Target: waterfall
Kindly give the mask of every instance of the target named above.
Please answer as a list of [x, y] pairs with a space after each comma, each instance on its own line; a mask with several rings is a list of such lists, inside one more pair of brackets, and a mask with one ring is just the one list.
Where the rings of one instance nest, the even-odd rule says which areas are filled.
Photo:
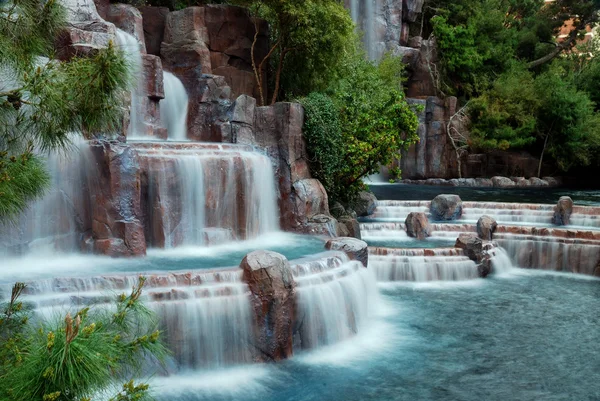
[[163, 77], [165, 98], [160, 103], [160, 116], [163, 127], [167, 129], [169, 140], [183, 141], [187, 139], [187, 124], [188, 96], [182, 82], [176, 76], [169, 72], [163, 70]]
[[382, 282], [397, 281], [412, 281], [416, 282], [439, 281], [452, 281], [474, 279], [479, 276], [476, 264], [468, 258], [458, 249], [405, 249], [369, 248], [369, 268], [374, 270], [378, 281]]
[[375, 25], [376, 19], [375, 8], [377, 5], [377, 0], [350, 0], [350, 10], [351, 16], [357, 27], [364, 35], [363, 40], [367, 54], [371, 60], [375, 60], [378, 56], [376, 46], [376, 38]]
[[50, 176], [50, 185], [44, 196], [30, 204], [27, 210], [20, 216], [15, 224], [8, 222], [0, 224], [0, 249], [5, 248], [11, 253], [25, 253], [29, 251], [76, 251], [81, 248], [82, 234], [88, 229], [87, 225], [89, 221], [90, 207], [89, 188], [93, 186], [96, 175], [91, 167], [92, 156], [87, 143], [84, 139], [78, 136], [72, 136], [73, 142], [69, 149], [58, 152], [52, 152], [44, 156], [47, 170]]
[[493, 256], [491, 260], [492, 262], [493, 274], [503, 274], [509, 272], [512, 268], [512, 263], [508, 254], [504, 248], [496, 247], [493, 252]]
[[119, 46], [123, 51], [134, 78], [131, 88], [131, 96], [130, 119], [127, 137], [130, 139], [138, 139], [146, 137], [143, 116], [145, 112], [145, 106], [144, 104], [146, 99], [144, 95], [145, 83], [145, 78], [143, 72], [143, 66], [141, 50], [141, 45], [134, 36], [120, 29], [117, 29], [117, 41]]
[[195, 289], [191, 288], [184, 291], [177, 289], [167, 289], [164, 293], [150, 292], [150, 297], [154, 297], [157, 301], [151, 303], [151, 307], [158, 314], [166, 333], [166, 341], [180, 367], [185, 368], [205, 368], [252, 362], [253, 322], [253, 315], [250, 304], [247, 286], [240, 282], [221, 285], [201, 286]]
[[[143, 292], [142, 301], [157, 314], [166, 343], [179, 367], [183, 369], [217, 367], [234, 364], [252, 362], [253, 318], [247, 286], [241, 280], [241, 269], [231, 270], [172, 273], [161, 273], [148, 276]], [[25, 300], [34, 304], [37, 313], [47, 317], [56, 317], [57, 313], [63, 315], [70, 310], [92, 305], [97, 308], [111, 308], [118, 293], [129, 293], [138, 280], [136, 275], [73, 277], [55, 278], [27, 283]], [[10, 296], [10, 286], [0, 286], [0, 300]]]
[[532, 268], [594, 275], [600, 262], [600, 244], [597, 240], [573, 239], [567, 239], [553, 236], [509, 234], [495, 234], [495, 239], [506, 251], [515, 266], [526, 268]]
[[218, 145], [219, 149], [213, 149], [215, 145], [196, 143], [179, 144], [166, 142], [158, 144], [131, 144], [138, 150], [147, 180], [148, 229], [147, 241], [154, 246], [169, 248], [181, 245], [210, 245], [210, 239], [249, 239], [278, 229], [278, 207], [272, 166], [268, 157], [235, 145]]
[[370, 270], [364, 268], [360, 262], [350, 261], [344, 254], [334, 258], [328, 258], [294, 266], [294, 274], [297, 284], [298, 303], [297, 318], [297, 329], [294, 341], [295, 348], [310, 349], [339, 342], [352, 336], [365, 327], [368, 319], [374, 315], [374, 311], [378, 298], [378, 292], [373, 274]]

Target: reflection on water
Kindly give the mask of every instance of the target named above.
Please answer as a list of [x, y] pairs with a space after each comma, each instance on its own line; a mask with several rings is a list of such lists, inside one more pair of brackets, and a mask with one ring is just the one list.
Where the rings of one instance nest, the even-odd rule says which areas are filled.
[[395, 200], [430, 200], [440, 194], [458, 194], [463, 201], [485, 201], [531, 203], [546, 203], [555, 204], [561, 196], [570, 196], [576, 204], [583, 205], [600, 206], [600, 190], [573, 190], [565, 188], [473, 188], [466, 187], [432, 186], [397, 184], [370, 185], [371, 190], [378, 199]]

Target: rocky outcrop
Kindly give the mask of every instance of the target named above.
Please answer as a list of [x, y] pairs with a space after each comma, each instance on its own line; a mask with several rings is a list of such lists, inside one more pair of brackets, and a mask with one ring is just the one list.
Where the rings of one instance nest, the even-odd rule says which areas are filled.
[[[220, 5], [208, 5], [201, 7], [191, 7], [178, 11], [169, 13], [166, 18], [164, 36], [160, 51], [168, 70], [174, 73], [181, 79], [189, 93], [193, 94], [196, 82], [204, 74], [212, 74], [224, 77], [225, 84], [230, 88], [233, 97], [243, 94], [258, 97], [258, 91], [252, 65], [251, 49], [255, 34], [255, 24], [247, 10], [239, 7]], [[258, 34], [254, 51], [255, 61], [260, 62], [268, 53], [268, 28], [265, 21], [257, 19]], [[159, 15], [155, 11], [153, 17], [159, 19]], [[152, 36], [154, 42], [157, 35], [155, 32]], [[266, 81], [266, 75], [262, 78]]]
[[559, 199], [557, 204], [554, 208], [554, 213], [552, 221], [555, 225], [570, 225], [570, 218], [573, 211], [573, 201], [569, 196], [564, 196]]
[[358, 194], [358, 198], [354, 203], [353, 208], [357, 216], [361, 217], [365, 217], [372, 214], [375, 211], [377, 199], [374, 194], [370, 192], [363, 191]]
[[497, 226], [497, 222], [491, 216], [484, 215], [478, 219], [476, 226], [478, 235], [482, 240], [488, 241], [492, 241], [493, 234], [496, 230]]
[[96, 253], [112, 256], [141, 256], [146, 254], [146, 244], [143, 225], [140, 220], [141, 212], [140, 189], [141, 185], [139, 159], [136, 152], [128, 146], [122, 143], [114, 141], [94, 141], [89, 144], [94, 158], [93, 162], [98, 166], [98, 181], [90, 195], [93, 207], [91, 212], [92, 224], [91, 232], [87, 233], [87, 244]]
[[101, 48], [107, 47], [111, 41], [114, 43], [116, 30], [114, 24], [104, 21], [99, 15], [93, 0], [61, 0], [61, 4], [66, 8], [67, 27], [57, 36], [55, 43], [56, 53], [57, 58], [61, 60], [68, 60], [75, 56], [86, 56], [91, 54]]
[[430, 210], [431, 216], [434, 221], [458, 220], [462, 215], [462, 201], [458, 195], [446, 194], [442, 194], [435, 197], [431, 203]]
[[494, 187], [504, 188], [513, 187], [515, 186], [515, 182], [509, 178], [505, 177], [497, 176], [491, 178]]
[[493, 251], [496, 245], [487, 241], [483, 241], [474, 234], [468, 233], [460, 234], [460, 235], [455, 244], [456, 248], [462, 249], [465, 256], [477, 263], [477, 267], [480, 277], [485, 277], [492, 272], [492, 263]]
[[422, 240], [426, 238], [431, 236], [432, 230], [431, 226], [425, 213], [417, 212], [412, 212], [408, 214], [405, 220], [406, 230], [408, 236]]
[[394, 166], [402, 168], [402, 178], [413, 179], [419, 179], [431, 177], [450, 178], [457, 176], [457, 165], [455, 153], [446, 133], [448, 119], [455, 113], [456, 105], [456, 98], [450, 97], [445, 100], [431, 96], [424, 99], [406, 99], [409, 103], [422, 109], [418, 114], [419, 122], [417, 133], [419, 140], [407, 150], [401, 152], [400, 164]]
[[[252, 64], [251, 50], [257, 27], [256, 44], [254, 50], [254, 55], [257, 65], [266, 56], [269, 50], [268, 27], [266, 21], [259, 19], [255, 23], [246, 8], [222, 5], [208, 5], [204, 7], [204, 20], [208, 35], [208, 40], [207, 44], [210, 54], [212, 73], [216, 75], [224, 76], [227, 84], [231, 89], [233, 99], [245, 93], [259, 99], [259, 93], [254, 74]], [[262, 79], [266, 83], [266, 72]]]
[[142, 19], [142, 15], [138, 9], [131, 5], [125, 4], [111, 4], [107, 16], [107, 20], [112, 23], [118, 28], [134, 36], [141, 45], [142, 53], [146, 53], [146, 49], [143, 24]]
[[251, 301], [255, 316], [255, 346], [258, 351], [256, 358], [261, 361], [278, 361], [293, 356], [293, 325], [295, 314], [295, 284], [289, 262], [283, 255], [268, 251], [254, 251], [245, 256], [240, 265], [243, 270], [243, 280], [248, 284], [251, 294]]
[[161, 45], [163, 41], [167, 16], [170, 10], [166, 7], [143, 6], [138, 8], [142, 16], [143, 24], [144, 39], [146, 46], [147, 53], [156, 56], [160, 56]]
[[255, 146], [264, 150], [273, 161], [278, 182], [281, 226], [285, 230], [308, 233], [320, 233], [330, 235], [335, 235], [337, 224], [329, 212], [327, 193], [319, 181], [311, 178], [307, 163], [306, 146], [302, 134], [304, 111], [301, 105], [296, 103], [277, 103], [272, 106], [257, 107], [255, 99], [243, 95], [238, 97], [227, 113], [228, 120], [222, 124], [229, 130], [231, 142]]
[[360, 261], [364, 267], [368, 267], [368, 247], [367, 243], [361, 240], [355, 238], [345, 237], [339, 237], [328, 240], [325, 247], [330, 250], [341, 251], [347, 254], [350, 259]]

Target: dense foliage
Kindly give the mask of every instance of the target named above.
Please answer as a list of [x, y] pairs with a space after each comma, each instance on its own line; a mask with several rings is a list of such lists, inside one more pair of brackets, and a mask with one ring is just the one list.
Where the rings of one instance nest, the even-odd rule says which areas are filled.
[[0, 311], [0, 399], [9, 399], [15, 401], [57, 401], [88, 400], [101, 395], [110, 396], [110, 390], [119, 380], [127, 381], [121, 388], [114, 388], [112, 401], [141, 401], [149, 399], [147, 384], [136, 384], [128, 378], [139, 373], [141, 365], [150, 358], [162, 358], [165, 354], [153, 315], [140, 302], [144, 279], [140, 278], [139, 282], [128, 297], [124, 294], [117, 297], [114, 310], [84, 308], [63, 318], [46, 320], [38, 316], [33, 316], [29, 306], [20, 299], [26, 285], [18, 283], [13, 287], [12, 296]]
[[91, 58], [75, 58], [68, 62], [59, 62], [50, 58], [53, 53], [54, 39], [65, 24], [65, 11], [58, 1], [41, 2], [37, 0], [17, 0], [0, 4], [0, 219], [11, 219], [24, 209], [29, 201], [42, 194], [49, 180], [38, 154], [58, 149], [68, 149], [70, 135], [81, 133], [89, 134], [101, 131], [114, 131], [122, 114], [123, 94], [128, 82], [128, 66], [119, 51], [113, 46], [100, 50]]
[[[413, 27], [434, 38], [438, 46], [437, 64], [434, 70], [438, 90], [442, 94], [459, 96], [463, 104], [468, 103], [472, 123], [470, 145], [472, 151], [527, 149], [542, 158], [548, 153], [559, 169], [566, 170], [577, 165], [586, 165], [597, 162], [598, 143], [600, 128], [597, 123], [600, 97], [600, 81], [599, 52], [595, 44], [577, 45], [587, 29], [598, 22], [600, 7], [599, 0], [559, 0], [549, 3], [539, 0], [430, 0], [425, 3], [422, 25]], [[566, 23], [573, 29], [557, 40], [560, 30]]]
[[[348, 40], [353, 34], [354, 26], [349, 14], [340, 1], [336, 0], [236, 0], [231, 3], [247, 6], [255, 17], [263, 18], [269, 23], [271, 48], [264, 60], [257, 60], [253, 66], [261, 95], [259, 100], [261, 104], [273, 104], [279, 99], [305, 95], [315, 90], [323, 90], [338, 73], [338, 58], [351, 49], [349, 47], [352, 43]], [[263, 70], [270, 67], [272, 79], [271, 85], [263, 81]]]
[[379, 64], [368, 61], [361, 52], [356, 52], [340, 61], [341, 78], [333, 81], [324, 93], [314, 92], [300, 100], [305, 108], [305, 120], [304, 131], [313, 173], [324, 185], [332, 202], [339, 201], [345, 204], [351, 203], [354, 197], [363, 187], [362, 178], [379, 171], [381, 165], [390, 164], [395, 157], [399, 157], [400, 150], [405, 149], [418, 139], [416, 134], [418, 120], [414, 111], [405, 100], [402, 90], [401, 60], [387, 55]]

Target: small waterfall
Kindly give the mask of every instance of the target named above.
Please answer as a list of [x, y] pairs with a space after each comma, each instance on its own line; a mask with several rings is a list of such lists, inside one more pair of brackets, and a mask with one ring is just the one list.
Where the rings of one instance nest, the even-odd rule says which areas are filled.
[[403, 249], [369, 248], [369, 268], [375, 270], [378, 282], [403, 281], [425, 282], [432, 281], [453, 281], [473, 279], [480, 277], [475, 263], [464, 255], [460, 249]]
[[298, 305], [297, 329], [294, 339], [294, 347], [304, 349], [312, 349], [321, 346], [330, 345], [351, 337], [364, 327], [370, 317], [374, 316], [374, 309], [378, 300], [378, 292], [373, 274], [370, 270], [364, 268], [360, 262], [348, 260], [347, 256], [340, 254], [336, 257], [322, 259], [294, 266], [294, 275], [297, 283]]
[[81, 245], [82, 234], [88, 229], [90, 209], [89, 188], [93, 185], [93, 181], [96, 177], [90, 163], [93, 159], [86, 141], [78, 136], [72, 136], [73, 143], [67, 151], [57, 152], [52, 152], [46, 155], [46, 166], [51, 178], [49, 189], [43, 197], [32, 203], [15, 224], [8, 223], [0, 224], [0, 249], [5, 248], [11, 253], [25, 253], [29, 251], [76, 251], [80, 249]]
[[187, 123], [188, 97], [184, 85], [176, 76], [169, 72], [163, 70], [163, 77], [165, 98], [160, 103], [160, 116], [163, 127], [167, 129], [169, 140], [182, 141], [187, 139]]
[[375, 13], [376, 0], [350, 0], [350, 14], [358, 29], [364, 33], [363, 40], [368, 55], [371, 60], [377, 59], [377, 52], [375, 40], [376, 40], [375, 21], [377, 17]]
[[244, 283], [239, 282], [185, 289], [167, 289], [163, 292], [151, 291], [148, 295], [156, 301], [151, 303], [151, 307], [159, 316], [166, 332], [166, 341], [180, 367], [185, 368], [201, 368], [220, 367], [235, 364], [252, 362], [253, 316], [248, 295], [248, 288]]
[[506, 251], [515, 266], [519, 267], [578, 273], [592, 275], [597, 274], [600, 263], [600, 242], [596, 240], [576, 239], [571, 239], [552, 236], [544, 236], [512, 234], [496, 234], [495, 239]]
[[181, 245], [208, 245], [210, 238], [249, 239], [268, 232], [276, 231], [279, 226], [274, 175], [269, 158], [258, 153], [246, 151], [243, 147], [232, 145], [219, 145], [220, 149], [216, 150], [210, 145], [195, 143], [177, 144], [173, 143], [151, 144], [133, 144], [138, 149], [147, 179], [148, 233], [146, 238], [154, 246], [169, 248]]
[[117, 41], [119, 46], [123, 51], [130, 67], [134, 78], [131, 89], [131, 96], [130, 119], [127, 137], [130, 139], [138, 139], [146, 137], [145, 130], [146, 127], [143, 120], [145, 106], [144, 105], [146, 99], [144, 95], [145, 86], [143, 70], [143, 65], [141, 51], [141, 45], [134, 36], [120, 29], [117, 29]]
[[505, 249], [499, 247], [495, 247], [493, 253], [491, 261], [492, 262], [493, 274], [503, 274], [509, 272], [513, 267], [512, 262], [508, 254]]
[[[251, 362], [253, 334], [253, 314], [251, 309], [248, 289], [241, 279], [242, 271], [238, 269], [214, 271], [149, 274], [145, 285], [142, 300], [156, 312], [165, 333], [164, 338], [180, 369], [218, 367], [234, 364]], [[111, 307], [118, 293], [129, 293], [138, 280], [135, 275], [123, 276], [108, 276], [54, 278], [27, 283], [25, 300], [34, 304], [37, 312], [45, 316], [54, 316], [59, 310], [62, 315], [67, 310], [92, 305], [96, 307]], [[0, 286], [0, 299], [6, 299], [10, 293], [10, 286]]]

